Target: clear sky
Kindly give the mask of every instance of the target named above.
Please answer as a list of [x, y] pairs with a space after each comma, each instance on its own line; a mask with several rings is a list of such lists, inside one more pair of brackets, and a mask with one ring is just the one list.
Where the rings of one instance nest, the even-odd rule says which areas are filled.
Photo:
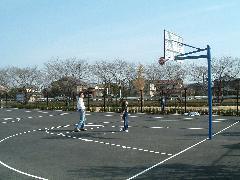
[[163, 30], [165, 29], [173, 32], [183, 37], [185, 43], [202, 48], [205, 48], [208, 43], [212, 47], [212, 57], [231, 56], [240, 58], [240, 0], [234, 0], [162, 0], [0, 0], [0, 67], [5, 67], [11, 65], [22, 67], [37, 65], [41, 65], [51, 59], [57, 57], [64, 58], [75, 57], [87, 60], [91, 62], [98, 60], [120, 58], [130, 62], [153, 62], [163, 55]]

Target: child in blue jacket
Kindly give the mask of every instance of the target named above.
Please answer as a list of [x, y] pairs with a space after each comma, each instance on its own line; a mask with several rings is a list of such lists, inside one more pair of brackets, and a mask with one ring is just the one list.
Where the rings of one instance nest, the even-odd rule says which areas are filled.
[[122, 116], [121, 116], [124, 122], [124, 126], [123, 127], [120, 131], [123, 131], [128, 132], [128, 102], [126, 101], [123, 102], [123, 108], [122, 106], [123, 109]]

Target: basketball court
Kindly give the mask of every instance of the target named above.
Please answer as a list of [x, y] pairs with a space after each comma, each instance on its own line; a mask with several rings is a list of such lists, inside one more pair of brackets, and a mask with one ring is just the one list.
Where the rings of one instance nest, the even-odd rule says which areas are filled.
[[78, 120], [79, 116], [78, 112], [49, 111], [17, 109], [9, 109], [1, 108], [0, 113], [0, 169], [1, 179], [112, 179], [179, 179], [186, 178], [225, 178], [232, 179], [240, 177], [240, 173], [239, 158], [240, 154], [239, 145], [239, 118], [235, 117], [227, 117], [213, 116], [213, 139], [208, 141], [208, 116], [196, 116], [192, 117], [180, 115], [170, 115], [130, 114], [129, 119], [129, 133], [119, 131], [123, 123], [120, 119], [120, 113], [87, 113], [87, 131], [81, 132], [73, 132], [74, 125]]

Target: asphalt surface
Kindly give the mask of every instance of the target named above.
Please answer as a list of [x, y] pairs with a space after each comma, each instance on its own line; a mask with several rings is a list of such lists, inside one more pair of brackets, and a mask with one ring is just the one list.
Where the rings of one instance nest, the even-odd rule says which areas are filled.
[[94, 179], [213, 179], [240, 179], [240, 126], [239, 117], [213, 116], [213, 135], [212, 140], [208, 140], [208, 116], [199, 116], [191, 117], [179, 115], [165, 115], [131, 114], [129, 117], [129, 133], [119, 131], [123, 123], [120, 118], [120, 113], [97, 113], [87, 112], [87, 121], [86, 125], [87, 131], [81, 132], [73, 132], [74, 124], [79, 120], [79, 112], [50, 111], [40, 110], [12, 109], [2, 108], [0, 111], [0, 180], [10, 180], [15, 179], [19, 180], [38, 179], [61, 180]]

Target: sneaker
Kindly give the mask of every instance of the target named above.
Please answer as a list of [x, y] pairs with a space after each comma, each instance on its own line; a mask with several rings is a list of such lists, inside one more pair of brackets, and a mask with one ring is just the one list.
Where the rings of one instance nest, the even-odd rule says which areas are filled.
[[79, 132], [81, 130], [79, 128], [75, 128], [74, 131], [75, 132]]
[[125, 132], [128, 132], [128, 130], [125, 130]]
[[80, 131], [87, 131], [87, 129], [81, 128]]
[[122, 127], [120, 130], [120, 132], [125, 131]]

